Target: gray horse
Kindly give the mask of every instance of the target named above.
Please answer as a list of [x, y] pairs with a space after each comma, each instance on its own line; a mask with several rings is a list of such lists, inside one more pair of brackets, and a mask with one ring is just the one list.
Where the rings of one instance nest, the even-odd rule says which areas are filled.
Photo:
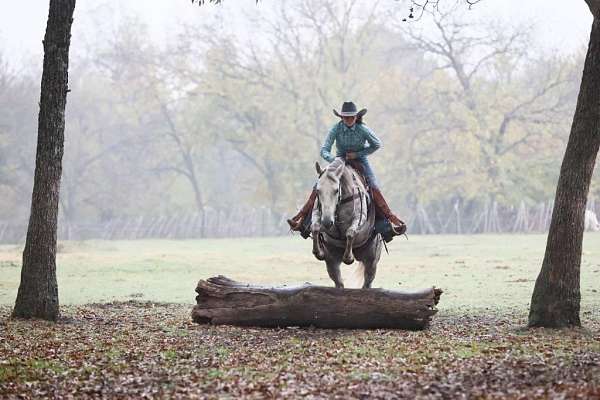
[[382, 244], [379, 235], [374, 235], [375, 211], [369, 196], [365, 183], [355, 169], [345, 163], [344, 158], [337, 158], [323, 170], [317, 162], [316, 167], [319, 177], [317, 185], [318, 198], [313, 209], [311, 230], [313, 241], [313, 253], [317, 259], [326, 261], [328, 273], [338, 289], [344, 287], [341, 276], [340, 267], [342, 261], [346, 264], [353, 264], [355, 257], [359, 262], [359, 267], [357, 273], [362, 275], [363, 281], [362, 288], [370, 288], [376, 272], [377, 264], [380, 258]]

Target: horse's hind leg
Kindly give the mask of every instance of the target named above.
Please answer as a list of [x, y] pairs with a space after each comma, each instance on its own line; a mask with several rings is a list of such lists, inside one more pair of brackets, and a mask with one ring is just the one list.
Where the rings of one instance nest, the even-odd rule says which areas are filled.
[[333, 281], [335, 284], [336, 288], [342, 288], [344, 287], [341, 276], [340, 266], [341, 262], [339, 260], [335, 260], [327, 259], [326, 262], [327, 270], [330, 277]]
[[378, 263], [380, 258], [381, 250], [381, 239], [377, 235], [372, 242], [367, 250], [367, 253], [362, 261], [364, 268], [364, 279], [363, 288], [371, 288], [371, 285], [375, 277]]
[[376, 274], [377, 264], [376, 262], [367, 262], [363, 261], [364, 269], [364, 282], [362, 288], [366, 289], [367, 288], [371, 288], [371, 285], [374, 279]]

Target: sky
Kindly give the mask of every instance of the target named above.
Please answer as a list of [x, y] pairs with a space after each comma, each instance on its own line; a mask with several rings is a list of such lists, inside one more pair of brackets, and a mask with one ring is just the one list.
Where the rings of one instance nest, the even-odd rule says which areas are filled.
[[[95, 19], [117, 26], [124, 16], [136, 16], [149, 26], [150, 35], [159, 42], [169, 35], [180, 22], [199, 23], [220, 13], [229, 25], [242, 32], [253, 30], [246, 14], [267, 12], [275, 0], [261, 0], [257, 6], [253, 0], [226, 0], [222, 6], [206, 5], [200, 8], [189, 0], [78, 0], [76, 8], [73, 30], [72, 51], [76, 53], [83, 43], [93, 32], [90, 27]], [[484, 19], [498, 19], [517, 24], [526, 22], [534, 24], [536, 33], [535, 40], [550, 51], [567, 52], [586, 46], [592, 19], [584, 0], [569, 1], [559, 0], [481, 0], [471, 11], [473, 18]], [[41, 62], [42, 47], [41, 43], [44, 33], [48, 9], [48, 0], [7, 1], [0, 14], [0, 52], [11, 67]], [[402, 6], [409, 0], [382, 0]], [[451, 2], [455, 0], [441, 0]]]

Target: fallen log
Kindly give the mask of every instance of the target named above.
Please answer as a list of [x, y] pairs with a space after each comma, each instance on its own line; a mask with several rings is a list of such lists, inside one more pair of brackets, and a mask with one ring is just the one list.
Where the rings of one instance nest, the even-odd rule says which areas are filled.
[[307, 284], [295, 287], [262, 287], [234, 281], [223, 276], [219, 276], [199, 281], [196, 290], [198, 294], [196, 298], [197, 303], [192, 312], [193, 321], [202, 324], [272, 327], [301, 326], [312, 326], [322, 328], [389, 328], [419, 330], [427, 327], [432, 317], [437, 311], [436, 306], [443, 290], [435, 288], [431, 288], [413, 292], [396, 291], [380, 289], [341, 289]]

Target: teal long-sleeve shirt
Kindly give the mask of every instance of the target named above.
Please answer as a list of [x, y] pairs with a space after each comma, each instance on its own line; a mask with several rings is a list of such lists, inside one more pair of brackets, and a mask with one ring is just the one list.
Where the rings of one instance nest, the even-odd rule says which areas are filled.
[[[320, 153], [323, 158], [331, 163], [337, 157], [344, 156], [348, 152], [356, 152], [358, 158], [365, 157], [371, 154], [381, 147], [381, 141], [373, 132], [373, 131], [364, 124], [356, 124], [349, 128], [341, 121], [333, 126], [330, 130], [321, 149]], [[335, 157], [331, 152], [332, 146], [335, 141], [337, 151]]]

